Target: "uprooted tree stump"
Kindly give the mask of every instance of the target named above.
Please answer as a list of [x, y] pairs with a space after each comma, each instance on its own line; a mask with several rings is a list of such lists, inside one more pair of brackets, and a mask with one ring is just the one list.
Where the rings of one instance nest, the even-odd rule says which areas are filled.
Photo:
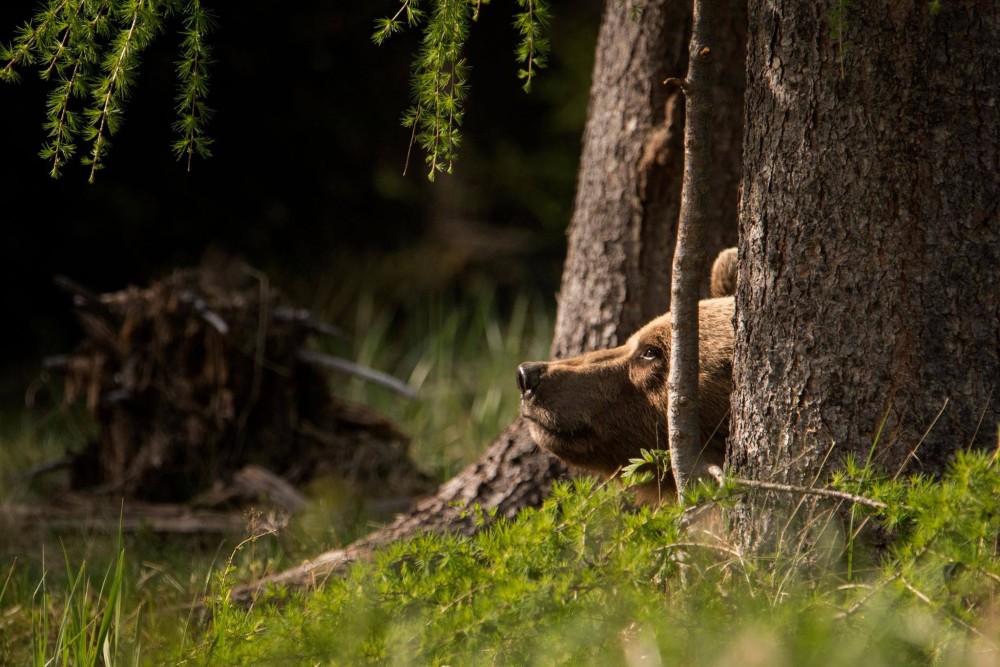
[[[390, 421], [366, 406], [344, 402], [332, 395], [326, 373], [331, 369], [361, 372], [349, 362], [305, 348], [310, 335], [336, 333], [304, 310], [288, 307], [263, 274], [252, 270], [229, 271], [224, 279], [208, 269], [180, 270], [146, 288], [131, 287], [115, 293], [95, 294], [61, 277], [56, 284], [74, 295], [74, 310], [86, 336], [71, 354], [46, 360], [46, 367], [65, 374], [65, 404], [83, 404], [96, 423], [98, 436], [70, 458], [73, 489], [112, 493], [147, 501], [183, 502], [227, 483], [248, 465], [259, 466], [295, 483], [321, 473], [333, 473], [389, 495], [411, 495], [427, 489], [427, 478], [414, 467], [407, 455], [409, 439]], [[393, 385], [393, 380], [375, 373], [375, 379]], [[394, 389], [405, 392], [403, 384], [395, 381]]]

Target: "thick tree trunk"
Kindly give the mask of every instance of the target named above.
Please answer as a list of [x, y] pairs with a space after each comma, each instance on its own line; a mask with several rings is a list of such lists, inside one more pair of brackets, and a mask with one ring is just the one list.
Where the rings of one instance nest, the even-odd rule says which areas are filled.
[[663, 80], [686, 71], [690, 7], [686, 1], [662, 0], [645, 4], [641, 16], [634, 18], [627, 7], [612, 0], [607, 3], [598, 42], [574, 213], [568, 232], [568, 252], [563, 275], [552, 352], [554, 359], [618, 345], [653, 316], [665, 312], [669, 306], [669, 280], [683, 168], [684, 95], [663, 85]]
[[[926, 3], [853, 3], [843, 12], [843, 3], [751, 0], [737, 322], [730, 468], [742, 477], [809, 485], [851, 454], [889, 471], [939, 473], [957, 449], [994, 442], [1000, 411], [1000, 145], [1000, 8], [972, 0], [942, 3], [938, 13]], [[788, 520], [790, 497], [761, 492], [736, 510], [736, 526], [744, 546], [770, 548]]]
[[[639, 17], [633, 17], [627, 5], [608, 1], [597, 46], [589, 112], [573, 219], [568, 231], [568, 253], [564, 271], [552, 351], [554, 359], [618, 345], [654, 316], [669, 310], [669, 284], [683, 172], [684, 97], [679, 89], [661, 84], [666, 78], [682, 76], [687, 69], [691, 8], [684, 0], [659, 0], [643, 3]], [[718, 166], [712, 190], [719, 195], [706, 220], [706, 252], [711, 256], [736, 242], [737, 189], [740, 176], [746, 23], [745, 3], [724, 0], [715, 57], [721, 72], [712, 95], [716, 101], [713, 158]]]
[[[663, 80], [686, 71], [690, 6], [683, 0], [657, 0], [646, 3], [640, 17], [634, 20], [627, 5], [608, 0], [599, 36], [574, 215], [568, 233], [569, 248], [559, 300], [552, 352], [556, 358], [617, 344], [652, 317], [668, 309], [669, 275], [683, 164], [683, 98], [662, 85]], [[478, 527], [466, 510], [476, 503], [485, 510], [496, 509], [499, 516], [511, 516], [522, 507], [538, 505], [548, 493], [552, 480], [566, 472], [561, 462], [535, 446], [519, 418], [491, 444], [483, 456], [398, 520], [349, 546], [322, 554], [298, 567], [235, 590], [234, 597], [248, 602], [265, 582], [309, 586], [386, 543], [422, 532], [457, 532], [471, 535]], [[739, 128], [742, 105], [742, 77], [731, 75], [715, 98], [722, 103], [717, 151], [720, 179], [715, 191], [723, 193], [708, 225], [712, 247], [723, 248], [734, 243], [738, 176], [741, 149]], [[745, 16], [736, 7], [730, 15], [718, 54], [741, 72], [745, 39]]]

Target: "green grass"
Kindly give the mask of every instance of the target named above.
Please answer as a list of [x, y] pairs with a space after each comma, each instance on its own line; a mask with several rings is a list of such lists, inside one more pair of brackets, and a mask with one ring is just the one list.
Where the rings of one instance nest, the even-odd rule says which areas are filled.
[[[62, 604], [62, 613], [55, 628], [50, 627], [50, 604], [45, 573], [35, 592], [36, 608], [33, 612], [33, 655], [35, 667], [42, 667], [51, 662], [64, 665], [94, 665], [101, 661], [108, 665], [121, 662], [119, 635], [122, 625], [122, 607], [124, 576], [124, 550], [119, 540], [116, 559], [104, 576], [97, 591], [92, 588], [92, 580], [85, 563], [74, 569], [68, 558], [66, 564], [66, 578], [68, 585]], [[138, 645], [133, 655], [138, 656]]]
[[540, 297], [523, 293], [517, 295], [502, 309], [494, 290], [482, 286], [463, 301], [439, 294], [409, 309], [405, 317], [388, 309], [380, 309], [370, 295], [362, 295], [355, 309], [350, 340], [329, 343], [331, 352], [398, 377], [418, 393], [416, 400], [408, 401], [379, 386], [349, 377], [335, 380], [338, 392], [347, 398], [371, 405], [392, 417], [413, 436], [411, 455], [443, 481], [459, 467], [475, 461], [489, 442], [517, 416], [519, 400], [515, 379], [515, 367], [524, 360], [547, 358], [553, 323], [551, 314]]
[[[700, 544], [678, 527], [679, 507], [635, 510], [619, 487], [582, 480], [559, 485], [544, 506], [499, 523], [473, 537], [424, 537], [392, 546], [314, 593], [295, 593], [280, 606], [258, 602], [249, 612], [229, 603], [232, 586], [300, 560], [364, 530], [365, 510], [353, 500], [310, 487], [314, 508], [274, 535], [252, 521], [245, 538], [57, 533], [36, 526], [0, 527], [0, 665], [192, 664], [201, 665], [445, 665], [876, 665], [1000, 665], [1000, 560], [996, 554], [1000, 522], [1000, 471], [993, 455], [960, 456], [945, 481], [879, 479], [853, 463], [832, 481], [837, 487], [885, 502], [888, 510], [827, 520], [808, 551], [757, 558], [742, 557], [722, 540]], [[441, 479], [478, 456], [482, 449], [514, 416], [518, 402], [512, 372], [519, 360], [546, 357], [552, 319], [538, 299], [522, 296], [503, 302], [488, 289], [469, 299], [434, 298], [404, 312], [379, 308], [371, 297], [335, 319], [355, 333], [349, 340], [329, 343], [328, 351], [400, 377], [419, 393], [413, 402], [346, 376], [332, 379], [339, 394], [377, 406], [414, 435], [413, 457]], [[60, 455], [65, 441], [85, 434], [85, 424], [44, 417], [39, 422], [17, 415], [0, 428], [0, 499], [21, 502], [43, 499], [63, 481], [58, 476], [29, 482], [17, 472]], [[879, 522], [898, 537], [890, 551], [878, 552], [851, 537], [849, 526]], [[711, 501], [726, 505], [736, 488], [727, 484], [715, 497]]]
[[[740, 557], [725, 542], [709, 540], [700, 544], [678, 528], [679, 507], [634, 511], [621, 489], [584, 480], [560, 485], [541, 509], [526, 511], [473, 537], [422, 537], [386, 548], [373, 563], [360, 563], [316, 593], [298, 594], [282, 606], [259, 604], [249, 612], [234, 609], [227, 601], [225, 584], [216, 589], [216, 621], [185, 653], [171, 656], [198, 664], [243, 665], [387, 664], [398, 665], [822, 665], [998, 665], [1000, 569], [996, 540], [1000, 526], [1000, 470], [989, 453], [960, 456], [943, 482], [875, 480], [868, 475], [838, 480], [841, 486], [854, 486], [891, 507], [871, 517], [897, 532], [897, 542], [863, 571], [847, 574], [845, 550], [818, 561], [810, 550], [759, 558]], [[839, 545], [851, 543], [836, 517], [822, 531], [841, 531]]]
[[[349, 488], [317, 481], [305, 489], [313, 503], [282, 532], [252, 540], [236, 550], [241, 537], [167, 536], [145, 533], [124, 535], [120, 544], [114, 535], [92, 532], [55, 532], [40, 526], [13, 525], [0, 516], [0, 664], [99, 664], [103, 658], [104, 638], [114, 638], [108, 649], [119, 651], [115, 664], [142, 662], [183, 649], [203, 626], [200, 600], [220, 584], [221, 571], [229, 583], [249, 580], [350, 540], [369, 529], [373, 517], [363, 498], [352, 496]], [[327, 315], [352, 333], [348, 341], [334, 341], [328, 351], [400, 377], [418, 393], [412, 401], [344, 375], [330, 379], [337, 394], [375, 406], [413, 435], [412, 457], [438, 480], [477, 458], [482, 449], [516, 415], [518, 399], [513, 370], [521, 360], [546, 356], [552, 328], [551, 315], [540, 297], [521, 295], [500, 302], [493, 289], [472, 289], [465, 297], [433, 296], [404, 309], [377, 308], [374, 298], [363, 296], [353, 304]], [[67, 446], [78, 445], [93, 434], [84, 415], [53, 408], [26, 413], [0, 413], [0, 503], [45, 502], [68, 482], [64, 472], [29, 478], [24, 473], [33, 467], [62, 457]], [[95, 637], [107, 617], [114, 622]], [[92, 661], [95, 640], [102, 655]], [[58, 402], [58, 387], [47, 389]]]

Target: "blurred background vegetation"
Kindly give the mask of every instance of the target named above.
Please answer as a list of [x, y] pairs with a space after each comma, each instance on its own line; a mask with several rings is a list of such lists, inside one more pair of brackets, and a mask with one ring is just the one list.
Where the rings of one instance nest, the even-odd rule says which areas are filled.
[[[514, 59], [513, 3], [489, 5], [474, 26], [468, 56], [473, 70], [463, 146], [455, 175], [428, 184], [419, 158], [402, 174], [410, 132], [399, 123], [410, 97], [409, 73], [418, 35], [406, 33], [377, 48], [369, 40], [376, 18], [394, 13], [399, 3], [389, 0], [358, 4], [309, 2], [282, 5], [254, 0], [236, 6], [210, 5], [216, 15], [210, 104], [216, 113], [210, 127], [215, 158], [195, 162], [192, 174], [171, 153], [177, 34], [170, 29], [149, 48], [106, 167], [89, 186], [86, 167], [71, 165], [57, 182], [37, 155], [42, 143], [46, 85], [29, 69], [20, 84], [0, 87], [3, 134], [4, 238], [0, 245], [0, 297], [6, 308], [5, 344], [0, 347], [0, 397], [6, 410], [18, 409], [44, 355], [67, 351], [79, 336], [66, 296], [53, 288], [52, 277], [60, 273], [101, 292], [146, 283], [179, 266], [196, 265], [207, 250], [235, 255], [270, 274], [272, 283], [292, 299], [353, 332], [360, 298], [388, 311], [394, 327], [432, 302], [456, 304], [488, 294], [503, 316], [524, 293], [539, 296], [551, 311], [564, 251], [564, 231], [570, 216], [600, 2], [556, 2], [551, 63], [529, 96], [521, 91]], [[36, 9], [33, 2], [12, 2], [0, 6], [0, 36], [8, 41]]]
[[[210, 4], [219, 24], [212, 36], [212, 160], [195, 161], [191, 174], [172, 154], [177, 36], [173, 25], [150, 46], [105, 168], [89, 186], [87, 167], [71, 164], [57, 181], [40, 158], [47, 85], [28, 69], [18, 85], [0, 85], [3, 191], [0, 298], [5, 310], [0, 349], [0, 503], [46, 503], [66, 482], [58, 474], [33, 478], [25, 471], [58, 458], [94, 434], [83, 412], [58, 409], [60, 378], [40, 384], [42, 358], [70, 350], [83, 335], [71, 312], [71, 299], [52, 284], [57, 273], [102, 293], [145, 284], [211, 256], [235, 256], [264, 271], [289, 300], [347, 331], [347, 339], [327, 341], [325, 350], [396, 375], [419, 393], [413, 402], [361, 381], [338, 377], [337, 393], [379, 408], [413, 436], [410, 455], [437, 482], [477, 456], [517, 412], [514, 368], [520, 360], [547, 354], [574, 190], [601, 2], [556, 0], [550, 64], [525, 96], [514, 55], [518, 38], [511, 24], [517, 3], [490, 3], [474, 26], [468, 52], [472, 73], [462, 150], [454, 173], [429, 184], [422, 159], [415, 155], [408, 175], [402, 175], [410, 132], [399, 122], [410, 101], [410, 70], [420, 35], [406, 32], [377, 48], [370, 39], [377, 18], [396, 12], [398, 1], [276, 3], [251, 0], [240, 5]], [[71, 573], [82, 562], [98, 574], [118, 558], [113, 538], [98, 532], [65, 533], [0, 521], [8, 539], [0, 539], [2, 606], [16, 610], [0, 619], [0, 663], [48, 641], [41, 620], [58, 620], [73, 598]], [[178, 628], [240, 536], [175, 537], [144, 532], [125, 536], [126, 621], [140, 644], [170, 643]], [[365, 532], [371, 520], [386, 518], [341, 486], [318, 478], [305, 491], [313, 504], [280, 536], [240, 552], [240, 579], [285, 566]], [[37, 9], [35, 2], [0, 2], [0, 39], [8, 42]]]

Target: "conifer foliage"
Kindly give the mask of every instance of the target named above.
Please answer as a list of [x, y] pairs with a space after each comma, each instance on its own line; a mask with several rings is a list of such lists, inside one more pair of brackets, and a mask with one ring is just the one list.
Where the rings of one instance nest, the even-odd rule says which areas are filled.
[[[76, 159], [90, 166], [89, 179], [92, 183], [111, 147], [110, 138], [122, 124], [124, 108], [137, 77], [141, 56], [146, 48], [171, 25], [179, 25], [180, 43], [176, 66], [178, 76], [174, 152], [191, 169], [193, 157], [210, 157], [212, 141], [205, 132], [213, 111], [206, 104], [212, 51], [205, 38], [213, 29], [212, 13], [198, 0], [49, 0], [21, 27], [12, 43], [0, 46], [0, 81], [17, 82], [23, 70], [35, 66], [43, 79], [51, 83], [44, 127], [48, 136], [39, 155], [50, 163], [50, 174], [58, 179], [64, 166]], [[431, 181], [438, 172], [451, 172], [458, 150], [470, 69], [464, 52], [471, 26], [488, 0], [402, 0], [396, 15], [377, 20], [373, 40], [378, 44], [407, 27], [422, 29], [422, 44], [413, 63], [413, 103], [403, 116], [403, 125], [412, 128], [410, 150], [417, 143], [425, 152]], [[515, 53], [524, 90], [529, 93], [535, 74], [546, 66], [549, 44], [545, 32], [551, 17], [548, 0], [517, 0], [513, 23], [519, 38]]]
[[50, 174], [58, 179], [64, 166], [77, 158], [90, 168], [89, 179], [92, 183], [98, 169], [102, 168], [111, 145], [110, 138], [121, 126], [124, 108], [135, 83], [142, 53], [164, 31], [168, 18], [179, 16], [181, 44], [177, 62], [178, 81], [175, 153], [190, 166], [194, 156], [209, 157], [211, 141], [204, 132], [212, 113], [205, 103], [209, 82], [207, 70], [212, 55], [205, 36], [212, 30], [212, 17], [199, 0], [49, 0], [21, 27], [13, 42], [0, 48], [0, 79], [15, 83], [23, 70], [33, 66], [50, 85], [45, 124], [47, 139], [39, 155], [50, 163]]
[[[460, 142], [460, 128], [464, 112], [463, 104], [468, 92], [469, 66], [462, 52], [469, 36], [471, 23], [478, 20], [481, 7], [490, 0], [431, 0], [432, 8], [427, 11], [421, 8], [420, 0], [402, 0], [401, 7], [394, 16], [377, 20], [373, 39], [377, 45], [407, 27], [417, 27], [424, 23], [422, 44], [413, 64], [413, 103], [403, 116], [403, 125], [412, 129], [410, 149], [417, 143], [426, 153], [426, 161], [429, 168], [428, 176], [432, 181], [438, 172], [451, 173]], [[530, 92], [533, 79], [538, 70], [546, 66], [549, 43], [544, 34], [551, 17], [548, 0], [517, 0], [518, 10], [514, 18], [514, 26], [521, 38], [514, 54], [521, 67], [518, 72], [525, 92]]]

